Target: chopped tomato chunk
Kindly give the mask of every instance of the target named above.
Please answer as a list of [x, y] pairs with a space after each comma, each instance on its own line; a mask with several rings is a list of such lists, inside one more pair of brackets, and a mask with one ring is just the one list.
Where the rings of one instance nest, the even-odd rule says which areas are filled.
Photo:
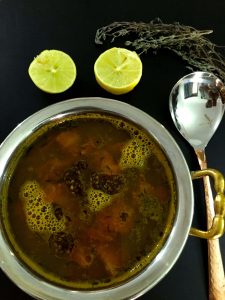
[[120, 272], [122, 272], [124, 267], [125, 263], [129, 256], [125, 248], [121, 245], [117, 245], [117, 246], [112, 243], [111, 244], [101, 245], [98, 246], [96, 250], [99, 256], [104, 264], [106, 269], [110, 275], [115, 276]]
[[84, 268], [89, 267], [92, 263], [94, 258], [94, 254], [92, 249], [90, 247], [79, 244], [75, 246], [74, 246], [72, 251], [70, 255], [71, 260], [72, 260], [82, 267]]

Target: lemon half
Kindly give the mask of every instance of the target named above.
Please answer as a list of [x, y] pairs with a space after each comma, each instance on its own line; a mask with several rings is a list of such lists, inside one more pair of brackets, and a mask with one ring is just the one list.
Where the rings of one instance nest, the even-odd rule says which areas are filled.
[[124, 48], [118, 48], [114, 47], [107, 50], [100, 55], [97, 59], [94, 65], [94, 72], [96, 80], [101, 87], [110, 93], [118, 95], [127, 93], [131, 91], [139, 82], [141, 78], [142, 74], [142, 63], [137, 53]]
[[63, 92], [72, 86], [76, 78], [76, 67], [74, 62], [70, 56], [62, 51], [56, 50], [43, 50], [38, 56], [34, 58], [29, 67], [28, 72], [33, 82], [37, 87], [46, 92], [53, 93], [59, 93]]

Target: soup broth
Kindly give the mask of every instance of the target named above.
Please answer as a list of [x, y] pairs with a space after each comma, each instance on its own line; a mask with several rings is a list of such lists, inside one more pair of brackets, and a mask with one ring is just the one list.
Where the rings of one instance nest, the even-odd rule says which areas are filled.
[[129, 121], [111, 114], [90, 112], [66, 117], [49, 128], [27, 147], [18, 162], [8, 185], [8, 196], [3, 207], [3, 220], [6, 233], [16, 255], [27, 267], [37, 274], [54, 283], [76, 289], [96, 289], [118, 284], [134, 276], [150, 263], [164, 244], [171, 229], [175, 213], [176, 195], [174, 179], [170, 164], [157, 142], [146, 131]]

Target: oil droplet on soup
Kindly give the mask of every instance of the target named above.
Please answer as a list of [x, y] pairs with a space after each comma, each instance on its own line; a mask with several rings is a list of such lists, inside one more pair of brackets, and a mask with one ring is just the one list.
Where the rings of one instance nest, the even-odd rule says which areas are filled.
[[78, 289], [95, 289], [118, 284], [130, 278], [139, 272], [155, 257], [162, 247], [172, 227], [175, 212], [176, 200], [176, 191], [172, 169], [165, 155], [157, 143], [145, 130], [129, 121], [113, 115], [90, 112], [67, 117], [52, 125], [30, 145], [19, 160], [9, 184], [9, 196], [7, 202], [4, 221], [5, 228], [16, 255], [39, 276], [57, 284]]

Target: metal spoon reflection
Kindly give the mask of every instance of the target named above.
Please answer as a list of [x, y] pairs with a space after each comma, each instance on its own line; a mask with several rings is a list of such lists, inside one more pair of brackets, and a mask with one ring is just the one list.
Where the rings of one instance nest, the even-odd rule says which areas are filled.
[[[225, 88], [221, 80], [211, 73], [203, 72], [195, 72], [185, 76], [178, 81], [173, 88], [170, 94], [169, 102], [170, 112], [175, 125], [184, 138], [187, 140], [194, 149], [198, 159], [201, 169], [207, 168], [207, 163], [205, 153], [205, 148], [216, 130], [222, 119], [225, 107]], [[219, 239], [208, 240], [208, 260], [209, 282], [209, 300], [225, 300], [225, 284], [223, 264], [219, 244]], [[204, 185], [206, 205], [207, 215], [207, 225], [210, 229], [214, 213], [214, 203], [209, 178], [204, 176]]]

